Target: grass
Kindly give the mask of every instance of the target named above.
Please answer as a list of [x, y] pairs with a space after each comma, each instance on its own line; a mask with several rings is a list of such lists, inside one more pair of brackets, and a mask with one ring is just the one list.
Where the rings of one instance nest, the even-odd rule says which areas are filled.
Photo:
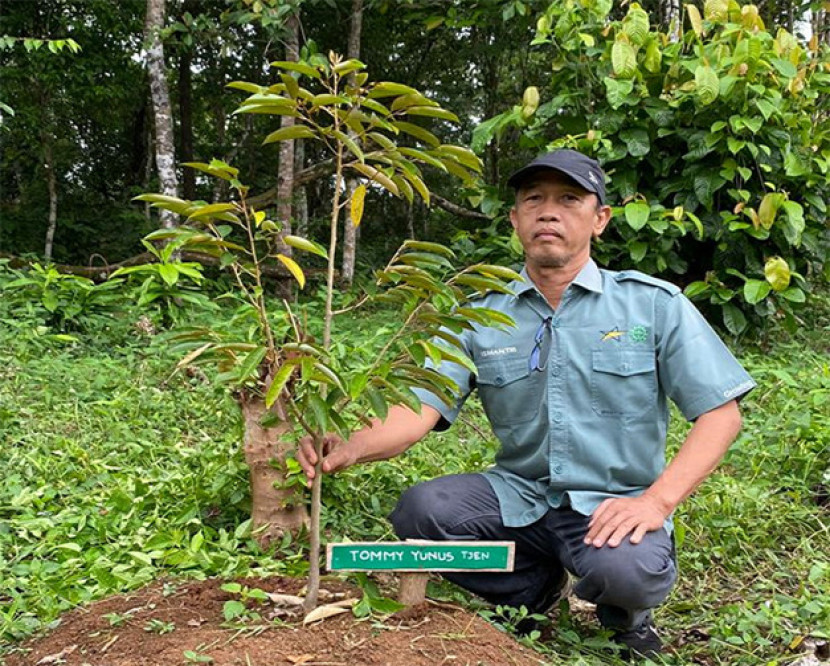
[[[0, 489], [0, 650], [50, 625], [63, 612], [85, 602], [142, 585], [162, 575], [201, 577], [305, 573], [304, 543], [286, 540], [265, 556], [250, 537], [248, 526], [248, 480], [239, 449], [241, 430], [235, 402], [201, 373], [169, 375], [176, 359], [132, 326], [137, 314], [111, 320], [110, 328], [81, 334], [76, 345], [56, 340], [0, 307], [0, 464], [5, 474]], [[665, 662], [720, 664], [788, 663], [797, 657], [790, 647], [806, 636], [822, 637], [830, 623], [830, 524], [827, 505], [820, 506], [821, 485], [827, 488], [830, 429], [829, 303], [826, 298], [795, 338], [772, 343], [767, 350], [745, 349], [739, 355], [761, 386], [744, 402], [745, 428], [723, 464], [677, 514], [680, 580], [668, 601], [657, 611], [657, 621], [676, 649]], [[354, 468], [326, 481], [323, 522], [328, 538], [381, 539], [393, 536], [385, 518], [404, 486], [442, 474], [480, 469], [489, 465], [496, 447], [479, 408], [470, 405], [462, 421], [447, 433], [432, 436], [397, 460]], [[607, 643], [595, 624], [576, 614], [562, 614], [550, 642], [529, 641], [554, 664], [607, 663], [596, 651]], [[674, 418], [669, 446], [678, 446], [687, 426]], [[347, 334], [358, 335], [374, 322], [364, 320], [345, 325]], [[464, 598], [446, 585], [437, 593]]]

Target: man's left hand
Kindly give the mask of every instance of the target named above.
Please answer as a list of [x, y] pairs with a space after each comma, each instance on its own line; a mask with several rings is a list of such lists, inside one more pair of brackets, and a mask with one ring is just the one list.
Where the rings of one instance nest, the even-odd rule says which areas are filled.
[[588, 531], [584, 539], [584, 543], [599, 548], [606, 544], [612, 548], [618, 546], [627, 535], [631, 534], [630, 539], [631, 544], [638, 544], [646, 533], [662, 528], [666, 515], [656, 500], [644, 495], [637, 497], [608, 499], [602, 502], [590, 518]]

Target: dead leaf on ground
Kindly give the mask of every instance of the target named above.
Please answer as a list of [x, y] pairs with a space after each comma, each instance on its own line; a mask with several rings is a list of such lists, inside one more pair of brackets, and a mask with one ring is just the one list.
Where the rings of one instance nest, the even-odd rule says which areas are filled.
[[316, 659], [316, 655], [310, 654], [303, 654], [301, 655], [284, 655], [287, 660], [293, 664], [298, 665], [305, 664]]
[[304, 618], [303, 623], [305, 625], [331, 617], [349, 611], [353, 605], [357, 602], [357, 599], [353, 598], [340, 601], [330, 604], [318, 607], [309, 612]]
[[48, 655], [42, 658], [37, 662], [37, 666], [57, 663], [75, 651], [79, 647], [75, 644], [68, 647], [55, 654]]
[[276, 606], [283, 607], [302, 606], [304, 602], [303, 598], [295, 595], [284, 594], [266, 593], [267, 598]]

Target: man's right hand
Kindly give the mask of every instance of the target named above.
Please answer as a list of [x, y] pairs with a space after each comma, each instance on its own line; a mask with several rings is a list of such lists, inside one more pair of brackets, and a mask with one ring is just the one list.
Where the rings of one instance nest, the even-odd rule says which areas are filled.
[[[356, 463], [358, 458], [355, 446], [345, 441], [339, 436], [333, 433], [325, 435], [322, 444], [322, 450], [323, 460], [321, 468], [323, 473], [332, 473], [346, 468]], [[306, 475], [309, 487], [316, 475], [315, 467], [318, 459], [313, 440], [309, 435], [300, 440], [297, 452], [297, 459]]]

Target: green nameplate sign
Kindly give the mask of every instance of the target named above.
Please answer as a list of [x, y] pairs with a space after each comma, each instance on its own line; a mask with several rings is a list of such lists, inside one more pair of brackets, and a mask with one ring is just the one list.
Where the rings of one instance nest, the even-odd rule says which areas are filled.
[[475, 571], [504, 572], [513, 570], [515, 546], [513, 542], [461, 541], [432, 541], [410, 540], [405, 542], [377, 542], [331, 543], [327, 545], [327, 566], [329, 570], [358, 571], [388, 570], [410, 572], [447, 571]]

